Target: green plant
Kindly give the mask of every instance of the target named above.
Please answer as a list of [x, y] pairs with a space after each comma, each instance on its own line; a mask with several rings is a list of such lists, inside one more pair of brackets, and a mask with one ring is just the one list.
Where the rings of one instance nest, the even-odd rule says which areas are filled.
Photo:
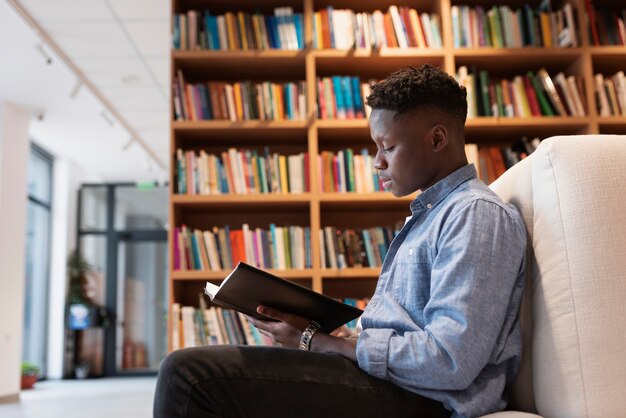
[[91, 270], [91, 265], [84, 259], [80, 253], [76, 250], [69, 255], [67, 262], [69, 281], [69, 285], [68, 304], [81, 304], [92, 305], [93, 302], [87, 293], [88, 281], [88, 275]]
[[21, 374], [24, 376], [34, 376], [38, 375], [39, 371], [39, 366], [33, 363], [29, 362], [22, 362], [21, 367]]

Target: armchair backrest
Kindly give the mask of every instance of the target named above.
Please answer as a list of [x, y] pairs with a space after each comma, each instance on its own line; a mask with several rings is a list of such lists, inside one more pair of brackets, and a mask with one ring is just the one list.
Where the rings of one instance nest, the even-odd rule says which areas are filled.
[[514, 204], [519, 208], [526, 223], [529, 239], [526, 293], [521, 312], [524, 332], [524, 349], [522, 366], [512, 393], [512, 408], [530, 412], [537, 412], [545, 417], [611, 417], [624, 416], [626, 407], [626, 136], [608, 135], [557, 136], [544, 140], [533, 154], [505, 173], [492, 187], [503, 199]]

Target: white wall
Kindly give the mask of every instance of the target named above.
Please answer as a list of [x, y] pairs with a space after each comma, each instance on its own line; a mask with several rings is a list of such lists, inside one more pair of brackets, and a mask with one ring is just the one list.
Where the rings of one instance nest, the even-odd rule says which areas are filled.
[[24, 295], [26, 219], [27, 207], [27, 170], [29, 147], [28, 129], [30, 114], [17, 106], [0, 102], [0, 312], [0, 398], [9, 398], [18, 394], [20, 389], [20, 366], [21, 360]]
[[68, 254], [76, 248], [77, 191], [82, 183], [95, 183], [102, 182], [102, 179], [88, 173], [63, 156], [53, 155], [54, 159], [52, 212], [51, 216], [52, 226], [49, 293], [49, 301], [47, 363], [47, 377], [51, 379], [59, 379], [63, 377], [64, 340], [64, 313], [68, 279], [66, 264]]

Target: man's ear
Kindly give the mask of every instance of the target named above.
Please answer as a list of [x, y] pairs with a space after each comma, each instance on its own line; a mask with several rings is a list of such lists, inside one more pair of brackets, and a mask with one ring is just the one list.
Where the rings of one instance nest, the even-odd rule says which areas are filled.
[[435, 124], [431, 129], [431, 134], [433, 149], [434, 152], [438, 152], [444, 149], [447, 145], [449, 140], [447, 128], [441, 124]]

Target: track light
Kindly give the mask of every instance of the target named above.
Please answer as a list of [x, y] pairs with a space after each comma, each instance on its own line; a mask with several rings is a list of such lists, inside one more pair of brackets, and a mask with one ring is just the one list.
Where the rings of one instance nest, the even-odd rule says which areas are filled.
[[71, 92], [70, 93], [70, 97], [71, 99], [75, 99], [79, 92], [82, 86], [82, 84], [81, 80], [77, 80], [75, 85]]
[[106, 122], [112, 127], [114, 126], [114, 122], [113, 121], [108, 114], [104, 111], [103, 112], [102, 110], [101, 115]]
[[131, 137], [129, 140], [122, 148], [123, 151], [127, 151], [132, 145], [135, 141], [135, 138]]
[[47, 65], [51, 65], [53, 63], [53, 59], [51, 55], [44, 49], [44, 45], [42, 41], [40, 43], [36, 45], [36, 48], [44, 58]]

